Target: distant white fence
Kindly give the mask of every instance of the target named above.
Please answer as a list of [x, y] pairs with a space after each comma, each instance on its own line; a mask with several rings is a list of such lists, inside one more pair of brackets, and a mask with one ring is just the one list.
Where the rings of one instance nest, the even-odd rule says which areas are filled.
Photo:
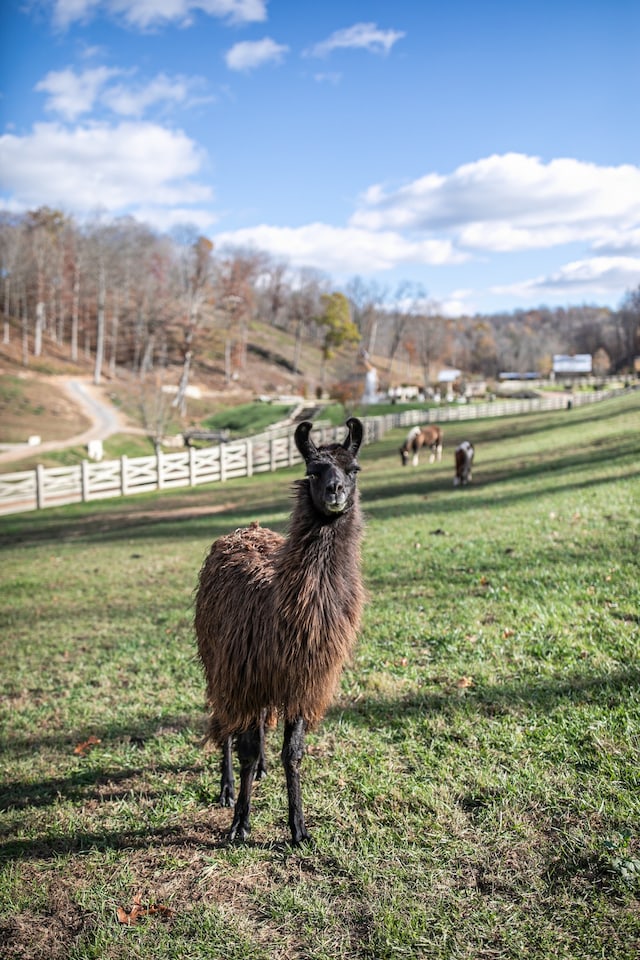
[[[263, 436], [201, 449], [191, 447], [179, 452], [132, 458], [124, 456], [117, 460], [98, 462], [83, 461], [76, 466], [47, 468], [39, 465], [35, 469], [0, 475], [0, 515], [67, 504], [180, 487], [190, 487], [273, 471], [293, 465], [300, 460], [293, 438], [293, 426], [285, 435]], [[620, 394], [620, 390], [589, 393], [473, 404], [452, 404], [428, 410], [412, 410], [363, 418], [366, 444], [379, 440], [391, 429], [430, 422], [453, 422], [554, 410], [596, 402]], [[314, 433], [317, 442], [343, 441], [345, 428], [316, 425]]]

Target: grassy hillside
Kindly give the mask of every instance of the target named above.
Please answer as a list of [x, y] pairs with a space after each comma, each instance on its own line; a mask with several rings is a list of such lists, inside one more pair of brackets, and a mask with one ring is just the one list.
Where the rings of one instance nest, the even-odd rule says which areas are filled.
[[[302, 790], [314, 845], [297, 851], [289, 848], [279, 732], [269, 740], [270, 775], [256, 790], [251, 840], [244, 847], [226, 845], [231, 812], [216, 807], [219, 762], [202, 751], [203, 687], [191, 629], [192, 599], [198, 568], [213, 537], [255, 519], [284, 530], [295, 470], [197, 489], [0, 518], [3, 608], [0, 642], [3, 725], [0, 862], [0, 936], [7, 958], [90, 958], [346, 960], [412, 957], [636, 960], [640, 943], [640, 582], [636, 571], [640, 529], [639, 398], [633, 395], [574, 411], [449, 426], [443, 463], [402, 469], [396, 452], [403, 430], [362, 451], [361, 491], [367, 520], [363, 565], [370, 596], [356, 657], [322, 726], [309, 737]], [[453, 444], [465, 436], [478, 448], [472, 486], [453, 489]], [[150, 911], [131, 927], [119, 921], [137, 900]]]
[[47, 377], [27, 377], [17, 371], [0, 374], [0, 443], [23, 443], [32, 435], [43, 435], [52, 440], [61, 440], [87, 430], [91, 423], [78, 409], [66, 393]]

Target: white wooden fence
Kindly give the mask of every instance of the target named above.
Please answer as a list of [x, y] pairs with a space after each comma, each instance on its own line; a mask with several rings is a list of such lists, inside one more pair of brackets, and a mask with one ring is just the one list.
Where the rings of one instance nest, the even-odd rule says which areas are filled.
[[[196, 486], [271, 471], [298, 463], [300, 457], [295, 447], [292, 428], [284, 435], [256, 437], [201, 449], [191, 447], [176, 453], [159, 452], [155, 455], [99, 462], [82, 461], [78, 466], [48, 468], [38, 465], [35, 469], [0, 475], [0, 515], [104, 498], [124, 496], [156, 490]], [[380, 440], [388, 430], [430, 422], [451, 422], [563, 409], [605, 399], [621, 391], [600, 391], [563, 397], [553, 396], [524, 400], [512, 400], [473, 404], [453, 404], [425, 411], [415, 409], [386, 415], [363, 417], [366, 444]], [[316, 442], [342, 441], [346, 429], [316, 425], [313, 432]]]

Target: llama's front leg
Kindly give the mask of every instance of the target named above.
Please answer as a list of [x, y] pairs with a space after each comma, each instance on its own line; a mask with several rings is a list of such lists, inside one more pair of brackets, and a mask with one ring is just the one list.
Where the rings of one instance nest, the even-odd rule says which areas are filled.
[[284, 740], [282, 751], [282, 759], [286, 776], [288, 794], [289, 822], [293, 844], [298, 845], [310, 839], [305, 826], [300, 785], [300, 767], [304, 752], [304, 741], [305, 725], [302, 716], [285, 723]]
[[221, 775], [221, 781], [219, 801], [220, 806], [229, 807], [233, 807], [235, 803], [235, 787], [233, 769], [232, 746], [232, 737], [228, 737], [222, 748]]
[[235, 806], [233, 822], [229, 835], [229, 841], [246, 840], [250, 832], [250, 810], [252, 789], [258, 766], [261, 749], [260, 725], [256, 725], [237, 737], [237, 749], [240, 762], [241, 774], [240, 792]]

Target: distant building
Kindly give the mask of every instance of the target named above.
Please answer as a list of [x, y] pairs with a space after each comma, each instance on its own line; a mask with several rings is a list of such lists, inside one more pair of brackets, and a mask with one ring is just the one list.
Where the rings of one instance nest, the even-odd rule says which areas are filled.
[[439, 383], [452, 383], [456, 380], [461, 376], [461, 371], [458, 369], [450, 369], [442, 369], [439, 373], [437, 379]]
[[590, 375], [592, 372], [592, 354], [576, 354], [574, 355], [553, 355], [553, 365], [552, 370], [554, 375], [559, 375], [563, 376]]

